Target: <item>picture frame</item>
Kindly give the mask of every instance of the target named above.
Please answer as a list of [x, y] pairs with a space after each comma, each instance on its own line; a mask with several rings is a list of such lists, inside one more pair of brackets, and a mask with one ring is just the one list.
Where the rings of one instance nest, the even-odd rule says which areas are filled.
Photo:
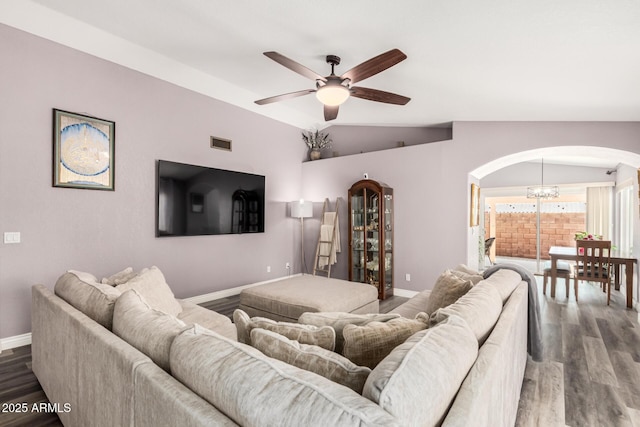
[[85, 115], [57, 109], [53, 109], [53, 178], [52, 186], [56, 187], [115, 191], [115, 122]]
[[470, 212], [470, 227], [479, 226], [480, 191], [480, 187], [472, 182], [471, 187]]

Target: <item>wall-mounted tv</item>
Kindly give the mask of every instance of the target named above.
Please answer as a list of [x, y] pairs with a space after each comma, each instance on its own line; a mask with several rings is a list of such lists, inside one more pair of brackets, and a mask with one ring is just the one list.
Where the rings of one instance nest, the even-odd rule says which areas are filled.
[[157, 164], [156, 197], [156, 237], [257, 233], [264, 232], [265, 176], [166, 161], [158, 159]]

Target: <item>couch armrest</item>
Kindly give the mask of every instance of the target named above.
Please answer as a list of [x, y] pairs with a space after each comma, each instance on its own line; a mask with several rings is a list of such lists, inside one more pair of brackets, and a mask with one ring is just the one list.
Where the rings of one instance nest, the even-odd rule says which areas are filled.
[[59, 416], [64, 425], [121, 426], [131, 425], [134, 401], [133, 374], [140, 365], [153, 363], [149, 358], [128, 344], [57, 296], [45, 286], [35, 285], [32, 289], [32, 368], [49, 400], [63, 408], [66, 403], [71, 407], [69, 412], [59, 411]]
[[422, 291], [414, 296], [406, 302], [392, 310], [390, 313], [399, 314], [403, 317], [412, 319], [420, 312], [424, 312], [427, 306], [427, 302], [431, 293], [431, 289]]

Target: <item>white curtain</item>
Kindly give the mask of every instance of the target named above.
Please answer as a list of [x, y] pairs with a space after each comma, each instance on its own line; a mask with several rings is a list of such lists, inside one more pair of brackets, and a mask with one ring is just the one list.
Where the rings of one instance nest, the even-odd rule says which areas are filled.
[[587, 187], [587, 203], [586, 226], [586, 232], [593, 234], [598, 234], [603, 236], [603, 240], [611, 240], [611, 223], [612, 201], [612, 187], [609, 186], [605, 187]]

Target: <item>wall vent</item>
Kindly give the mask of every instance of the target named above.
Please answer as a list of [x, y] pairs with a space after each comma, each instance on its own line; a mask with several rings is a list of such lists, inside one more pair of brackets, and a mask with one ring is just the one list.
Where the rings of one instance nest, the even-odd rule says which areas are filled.
[[232, 151], [232, 141], [230, 140], [225, 139], [212, 136], [210, 138], [210, 144], [211, 148], [221, 149], [222, 150], [228, 151]]

